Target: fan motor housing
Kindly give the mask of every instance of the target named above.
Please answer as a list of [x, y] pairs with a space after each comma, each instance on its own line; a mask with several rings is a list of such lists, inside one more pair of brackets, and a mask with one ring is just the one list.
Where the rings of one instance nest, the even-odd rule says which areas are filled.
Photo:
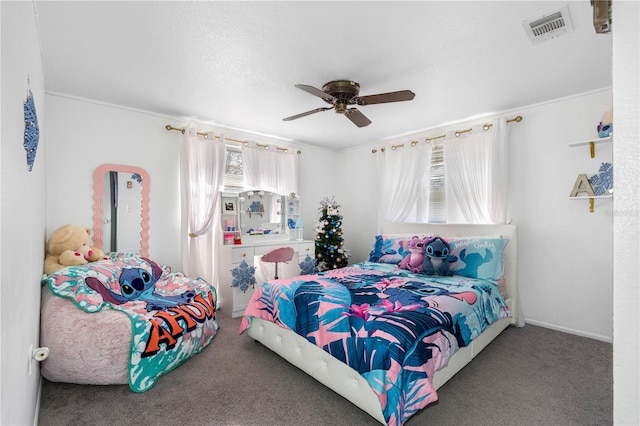
[[325, 93], [329, 94], [335, 98], [335, 100], [325, 100], [325, 102], [336, 105], [335, 111], [338, 113], [344, 113], [346, 109], [347, 105], [352, 105], [356, 103], [356, 98], [359, 94], [360, 86], [357, 82], [346, 80], [334, 80], [325, 84], [322, 89]]

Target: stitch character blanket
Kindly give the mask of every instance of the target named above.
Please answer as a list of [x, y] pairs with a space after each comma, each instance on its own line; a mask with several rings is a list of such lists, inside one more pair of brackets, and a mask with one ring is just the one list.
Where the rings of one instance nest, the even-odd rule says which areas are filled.
[[[151, 388], [162, 375], [170, 371], [204, 349], [213, 339], [219, 328], [215, 317], [216, 289], [200, 278], [190, 278], [180, 273], [172, 273], [168, 267], [162, 268], [149, 259], [130, 255], [114, 254], [112, 259], [95, 262], [87, 265], [67, 267], [48, 275], [43, 276], [42, 285], [47, 285], [56, 296], [70, 299], [78, 308], [90, 315], [105, 309], [113, 309], [123, 312], [131, 319], [132, 337], [128, 372], [130, 388], [136, 392], [143, 392]], [[109, 330], [95, 330], [101, 334]]]
[[460, 348], [467, 345], [493, 322], [510, 315], [509, 309], [496, 284], [488, 280], [455, 276], [429, 276], [410, 272], [391, 265], [366, 262], [348, 267], [321, 273], [271, 281], [265, 283], [255, 291], [242, 319], [240, 334], [248, 328], [253, 317], [261, 318], [293, 331], [359, 372], [367, 381], [378, 397], [388, 425], [401, 425], [420, 409], [438, 399], [432, 381], [434, 372], [446, 366], [450, 357]]

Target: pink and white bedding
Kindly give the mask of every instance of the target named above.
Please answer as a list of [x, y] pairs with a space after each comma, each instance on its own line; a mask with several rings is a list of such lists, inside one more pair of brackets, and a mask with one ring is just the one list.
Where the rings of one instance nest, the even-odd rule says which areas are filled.
[[[473, 267], [476, 277], [426, 275], [399, 268], [395, 263], [364, 262], [352, 266], [327, 272], [266, 282], [254, 294], [242, 320], [240, 332], [244, 332], [256, 318], [272, 322], [285, 329], [291, 330], [355, 370], [366, 380], [378, 399], [386, 423], [390, 425], [402, 425], [419, 410], [438, 399], [432, 381], [435, 372], [446, 366], [451, 356], [460, 348], [467, 346], [488, 327], [500, 319], [512, 315], [495, 278], [503, 275], [501, 263], [491, 269], [489, 277], [477, 277], [480, 267]], [[495, 254], [501, 259], [504, 244]], [[483, 254], [486, 247], [478, 247]], [[396, 256], [398, 264], [401, 256]]]

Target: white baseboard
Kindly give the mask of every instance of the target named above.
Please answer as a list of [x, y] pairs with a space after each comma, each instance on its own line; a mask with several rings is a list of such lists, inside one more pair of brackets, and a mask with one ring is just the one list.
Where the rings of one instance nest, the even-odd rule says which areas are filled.
[[585, 332], [565, 327], [525, 318], [525, 323], [555, 330], [571, 334], [589, 338], [610, 343], [614, 342], [613, 341], [612, 337], [604, 336]]

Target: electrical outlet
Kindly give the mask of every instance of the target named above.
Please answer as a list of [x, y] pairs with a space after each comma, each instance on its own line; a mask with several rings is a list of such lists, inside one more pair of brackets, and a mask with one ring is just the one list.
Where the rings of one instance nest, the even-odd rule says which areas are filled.
[[33, 360], [33, 354], [34, 348], [32, 343], [29, 347], [28, 358], [28, 375], [30, 376], [32, 375], [33, 367], [34, 358]]

